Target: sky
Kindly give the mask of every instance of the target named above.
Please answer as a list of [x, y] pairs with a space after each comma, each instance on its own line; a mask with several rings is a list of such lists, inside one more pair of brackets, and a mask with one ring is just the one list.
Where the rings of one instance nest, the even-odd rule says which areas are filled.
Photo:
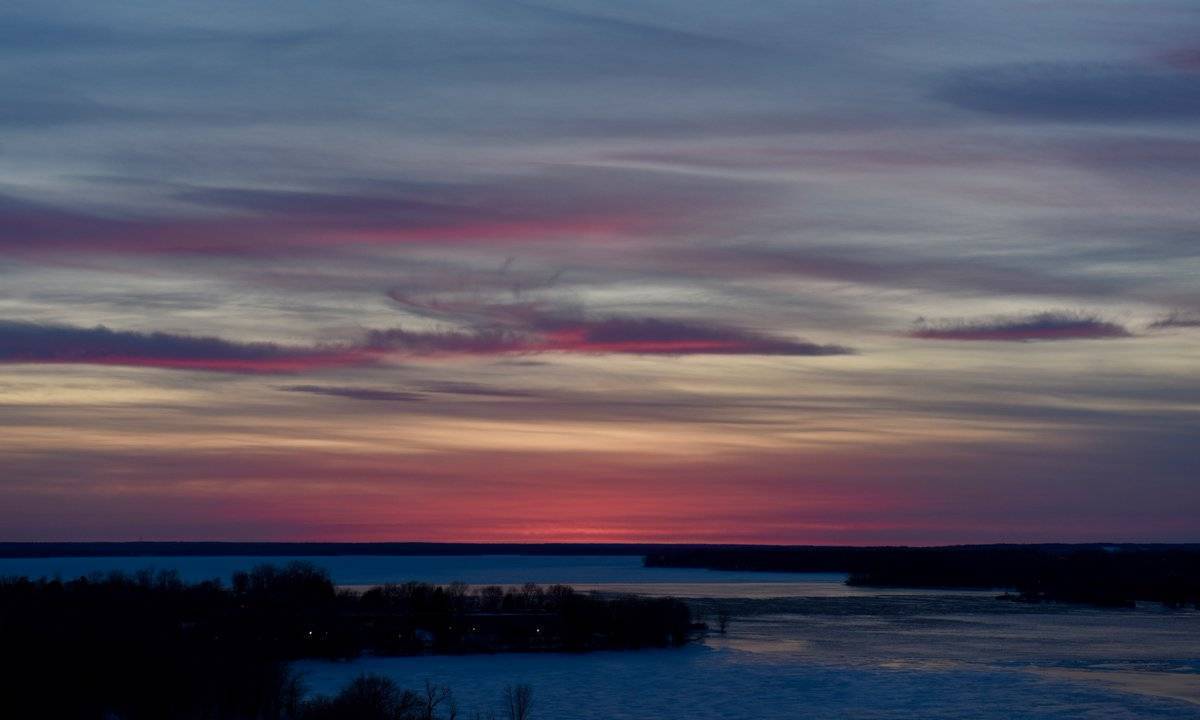
[[0, 18], [0, 540], [590, 541], [869, 544], [1054, 541], [1200, 541], [1200, 6], [1192, 0], [942, 0], [932, 1], [502, 0], [108, 2], [8, 0]]

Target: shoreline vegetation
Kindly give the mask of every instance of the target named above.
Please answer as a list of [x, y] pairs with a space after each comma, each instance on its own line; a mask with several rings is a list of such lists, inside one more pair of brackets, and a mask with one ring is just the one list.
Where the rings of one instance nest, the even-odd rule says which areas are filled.
[[460, 582], [442, 586], [415, 582], [375, 587], [360, 593], [337, 588], [324, 570], [303, 561], [280, 566], [264, 565], [235, 574], [229, 586], [217, 580], [185, 584], [174, 571], [99, 574], [74, 580], [11, 578], [0, 580], [0, 634], [15, 695], [29, 699], [42, 717], [117, 718], [260, 718], [272, 720], [374, 717], [394, 719], [456, 717], [447, 688], [425, 688], [442, 698], [434, 708], [416, 701], [427, 695], [403, 691], [377, 678], [347, 688], [393, 709], [383, 714], [355, 714], [346, 709], [363, 698], [305, 699], [300, 683], [287, 666], [290, 661], [308, 658], [344, 660], [362, 656], [611, 650], [680, 646], [704, 630], [680, 599], [582, 594], [565, 585], [469, 588]]
[[1002, 599], [1024, 602], [1064, 602], [1116, 608], [1131, 608], [1139, 601], [1158, 602], [1169, 608], [1200, 607], [1200, 545], [1113, 544], [1109, 545], [1002, 545], [917, 548], [907, 547], [772, 547], [676, 548], [648, 554], [643, 562], [648, 567], [696, 568], [750, 572], [848, 572], [847, 585], [892, 588], [926, 588], [1000, 590]]

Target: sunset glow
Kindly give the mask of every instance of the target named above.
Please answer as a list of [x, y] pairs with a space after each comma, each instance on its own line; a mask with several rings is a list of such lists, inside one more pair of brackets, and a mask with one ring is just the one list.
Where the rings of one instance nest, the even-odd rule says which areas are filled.
[[4, 15], [5, 100], [0, 126], [0, 540], [363, 540], [804, 543], [829, 544], [1200, 540], [1200, 14], [1191, 3], [1011, 3], [797, 3], [375, 3], [348, 14], [339, 4], [221, 3], [201, 14], [174, 3], [18, 3]]

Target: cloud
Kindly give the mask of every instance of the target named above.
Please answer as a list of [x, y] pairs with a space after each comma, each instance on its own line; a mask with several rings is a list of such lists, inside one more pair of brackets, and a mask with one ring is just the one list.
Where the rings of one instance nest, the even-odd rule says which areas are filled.
[[1048, 272], [1035, 265], [1045, 265], [1044, 256], [1022, 257], [1018, 254], [999, 260], [982, 254], [978, 256], [963, 255], [950, 259], [927, 252], [912, 251], [898, 256], [894, 249], [861, 245], [843, 246], [774, 247], [764, 244], [746, 244], [726, 247], [692, 247], [682, 250], [674, 248], [648, 251], [649, 258], [663, 265], [664, 271], [694, 277], [720, 276], [741, 278], [802, 277], [872, 286], [905, 288], [966, 294], [1112, 296], [1122, 286], [1110, 277], [1064, 272]]
[[1031, 63], [984, 67], [959, 72], [941, 85], [934, 94], [938, 99], [977, 112], [1036, 120], [1091, 123], [1111, 121], [1166, 120], [1200, 117], [1200, 76], [1194, 73], [1155, 71], [1133, 66], [1106, 64]]
[[593, 354], [682, 355], [777, 355], [814, 356], [854, 354], [852, 349], [838, 345], [824, 345], [706, 321], [644, 317], [589, 317], [582, 308], [568, 305], [553, 305], [537, 300], [499, 302], [475, 296], [445, 298], [439, 295], [417, 296], [394, 289], [387, 294], [407, 312], [468, 324], [472, 330], [416, 333], [398, 329], [371, 332], [367, 342], [370, 347], [407, 350], [422, 353], [467, 353], [490, 354], [558, 352]]
[[582, 308], [536, 300], [500, 302], [474, 297], [415, 296], [394, 289], [389, 294], [405, 311], [468, 324], [473, 330], [436, 333], [412, 333], [398, 329], [373, 332], [368, 343], [373, 347], [398, 347], [423, 352], [474, 352], [482, 354], [560, 352], [592, 354], [682, 355], [779, 355], [812, 356], [853, 354], [853, 350], [839, 345], [826, 345], [700, 320], [614, 316], [597, 318], [588, 315]]
[[1129, 331], [1123, 326], [1088, 314], [1051, 311], [1016, 317], [997, 317], [975, 320], [953, 320], [931, 323], [921, 320], [909, 336], [921, 339], [963, 341], [1002, 341], [1013, 342], [1119, 338], [1130, 337]]
[[[445, 182], [334, 180], [323, 190], [239, 186], [207, 187], [158, 183], [150, 186], [157, 202], [170, 203], [170, 211], [147, 214], [108, 208], [103, 212], [0, 194], [0, 250], [41, 254], [57, 252], [147, 254], [200, 253], [215, 255], [270, 255], [297, 248], [338, 250], [347, 246], [481, 246], [541, 244], [567, 239], [600, 241], [650, 232], [671, 234], [686, 228], [708, 227], [720, 220], [721, 211], [761, 201], [770, 186], [761, 182], [686, 177], [664, 172], [591, 167], [547, 169], [539, 173], [504, 175], [477, 181]], [[105, 187], [136, 182], [135, 178], [97, 177]]]
[[376, 351], [419, 355], [442, 356], [467, 355], [490, 355], [536, 351], [523, 335], [503, 328], [497, 328], [480, 330], [412, 331], [399, 327], [387, 329], [367, 331], [366, 346]]
[[1153, 330], [1176, 328], [1200, 328], [1200, 316], [1194, 315], [1186, 315], [1182, 313], [1175, 312], [1161, 318], [1149, 324], [1148, 327]]
[[65, 364], [110, 365], [237, 373], [293, 373], [325, 368], [372, 364], [376, 358], [359, 347], [295, 347], [263, 342], [245, 343], [216, 338], [159, 332], [148, 333], [114, 330], [101, 326], [91, 328], [15, 321], [0, 321], [0, 364]]
[[844, 355], [853, 353], [849, 348], [795, 340], [748, 330], [712, 324], [651, 318], [609, 318], [600, 320], [568, 321], [541, 321], [545, 331], [541, 346], [549, 350], [589, 353], [619, 353], [665, 355], [709, 354], [714, 355], [776, 355], [809, 356]]
[[365, 387], [316, 385], [310, 384], [286, 386], [276, 388], [283, 392], [303, 393], [374, 402], [420, 402], [428, 400], [437, 395], [449, 395], [488, 398], [535, 399], [539, 395], [530, 391], [492, 387], [469, 382], [449, 381], [434, 381], [421, 383], [418, 391], [381, 389]]
[[523, 188], [513, 186], [511, 194], [495, 193], [495, 188], [471, 184], [395, 184], [362, 190], [351, 189], [332, 192], [320, 192], [242, 188], [196, 188], [176, 193], [173, 198], [202, 206], [241, 213], [251, 222], [272, 222], [292, 231], [304, 244], [322, 243], [302, 230], [316, 228], [337, 233], [341, 239], [368, 244], [493, 240], [504, 238], [535, 239], [565, 235], [616, 234], [639, 223], [650, 224], [650, 217], [629, 199], [597, 198], [594, 207], [570, 204], [538, 190], [536, 181]]
[[305, 393], [359, 400], [393, 402], [418, 402], [424, 400], [424, 396], [418, 393], [357, 387], [308, 385], [283, 386], [277, 389], [287, 392]]
[[493, 387], [470, 382], [458, 381], [439, 381], [423, 383], [421, 386], [423, 390], [434, 393], [467, 396], [505, 398], [534, 398], [538, 395], [530, 391]]
[[853, 354], [851, 349], [837, 345], [825, 345], [723, 326], [650, 318], [611, 318], [596, 320], [576, 320], [539, 318], [528, 328], [495, 327], [464, 331], [415, 332], [399, 328], [369, 331], [365, 347], [374, 351], [436, 356], [526, 354], [553, 352], [588, 354], [681, 355], [765, 355], [820, 356]]
[[[251, 374], [287, 374], [331, 368], [373, 365], [387, 356], [487, 356], [549, 353], [669, 355], [778, 355], [815, 356], [848, 354], [853, 351], [837, 345], [822, 345], [732, 328], [656, 319], [608, 319], [596, 321], [570, 321], [539, 318], [536, 324], [523, 329], [497, 327], [465, 330], [412, 331], [401, 328], [368, 330], [359, 342], [301, 347], [265, 342], [237, 342], [220, 338], [161, 332], [140, 332], [16, 321], [0, 321], [0, 364], [61, 364], [106, 365]], [[417, 394], [360, 388], [299, 385], [285, 390], [361, 399], [403, 401], [421, 399]], [[429, 388], [433, 392], [460, 394], [498, 394], [467, 383], [450, 383]]]
[[[296, 193], [291, 199], [280, 194], [247, 198], [243, 208], [231, 203], [224, 209], [238, 212], [215, 218], [210, 214], [178, 215], [172, 217], [106, 216], [0, 196], [0, 249], [36, 255], [57, 252], [138, 254], [270, 255], [297, 248], [317, 249], [350, 245], [404, 245], [541, 241], [556, 238], [619, 234], [636, 221], [629, 216], [581, 213], [489, 213], [451, 205], [440, 207], [405, 200]], [[305, 212], [297, 208], [309, 201], [315, 205]], [[288, 210], [289, 201], [297, 204], [296, 210]]]

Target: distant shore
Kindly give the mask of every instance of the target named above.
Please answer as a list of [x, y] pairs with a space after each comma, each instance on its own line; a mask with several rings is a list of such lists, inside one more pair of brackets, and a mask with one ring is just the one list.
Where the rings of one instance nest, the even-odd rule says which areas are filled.
[[645, 561], [646, 566], [701, 568], [717, 570], [807, 572], [849, 572], [848, 584], [869, 587], [983, 589], [1006, 591], [1004, 598], [1024, 602], [1075, 602], [1107, 607], [1133, 607], [1137, 601], [1159, 602], [1168, 607], [1200, 606], [1200, 544], [1046, 544], [1042, 545], [995, 545], [928, 547], [677, 548], [649, 554]]

